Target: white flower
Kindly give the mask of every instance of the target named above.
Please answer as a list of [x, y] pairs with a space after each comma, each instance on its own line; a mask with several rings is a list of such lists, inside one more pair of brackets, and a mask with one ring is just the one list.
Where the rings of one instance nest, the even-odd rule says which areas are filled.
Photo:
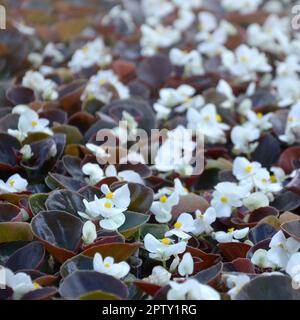
[[256, 188], [268, 194], [269, 193], [274, 193], [279, 192], [282, 188], [281, 184], [279, 183], [273, 183], [271, 177], [270, 173], [264, 168], [262, 168], [257, 171], [257, 172], [253, 177], [253, 181]]
[[167, 48], [179, 41], [181, 37], [180, 31], [172, 27], [165, 27], [161, 25], [157, 25], [154, 27], [144, 24], [141, 27], [141, 32], [142, 34], [140, 42], [142, 48], [141, 53], [146, 56], [150, 56], [155, 54], [160, 48]]
[[113, 93], [106, 87], [113, 87], [118, 95], [119, 99], [124, 99], [129, 98], [129, 90], [117, 77], [112, 70], [100, 70], [97, 74], [91, 77], [86, 87], [84, 92], [81, 97], [81, 100], [97, 99], [98, 100], [105, 104], [109, 103], [113, 97]]
[[251, 194], [246, 198], [243, 201], [244, 206], [251, 211], [254, 211], [260, 208], [266, 207], [269, 206], [269, 201], [270, 203], [268, 196], [266, 195], [262, 192], [255, 192]]
[[199, 22], [198, 27], [198, 33], [196, 36], [196, 40], [199, 41], [204, 40], [203, 35], [211, 32], [215, 30], [218, 26], [218, 22], [216, 16], [209, 12], [207, 12], [203, 11], [198, 14], [198, 18]]
[[222, 54], [223, 51], [226, 50], [224, 46], [227, 40], [227, 31], [221, 28], [219, 28], [214, 31], [210, 33], [201, 33], [201, 43], [198, 45], [197, 50], [206, 55], [212, 57], [216, 55]]
[[174, 4], [173, 3], [166, 0], [142, 0], [141, 3], [142, 10], [146, 18], [146, 22], [149, 24], [156, 24], [160, 22], [163, 18], [172, 12], [175, 8]]
[[233, 93], [233, 91], [231, 87], [225, 80], [221, 79], [218, 83], [217, 87], [216, 88], [217, 91], [222, 94], [226, 97], [226, 99], [225, 101], [221, 103], [221, 105], [223, 108], [230, 109], [234, 106], [236, 99]]
[[161, 240], [156, 239], [152, 234], [147, 234], [144, 239], [144, 246], [147, 251], [151, 253], [149, 253], [149, 258], [161, 261], [165, 261], [169, 260], [171, 256], [175, 256], [184, 252], [185, 252], [186, 248], [186, 242], [183, 241], [173, 244], [171, 239], [167, 238], [165, 238]]
[[258, 139], [259, 139], [260, 135], [260, 131], [256, 128], [251, 125], [247, 124], [248, 125], [240, 126], [236, 126], [232, 129], [231, 134], [231, 140], [234, 145], [234, 152], [238, 154], [243, 153], [247, 154], [251, 154], [257, 147], [258, 146], [258, 142], [253, 142]]
[[221, 0], [221, 4], [223, 8], [227, 11], [238, 11], [243, 14], [249, 14], [255, 12], [262, 3], [262, 0], [242, 0], [238, 1], [232, 0]]
[[182, 32], [190, 28], [193, 23], [195, 19], [195, 15], [193, 11], [189, 9], [183, 8], [178, 11], [178, 16], [176, 20], [174, 21], [173, 26], [175, 30], [178, 30]]
[[9, 134], [15, 137], [22, 142], [28, 135], [30, 133], [37, 132], [41, 132], [45, 133], [49, 135], [53, 135], [53, 132], [49, 129], [48, 124], [49, 126], [49, 120], [47, 119], [39, 118], [39, 115], [35, 111], [28, 108], [26, 112], [20, 111], [21, 112], [18, 123], [18, 129], [16, 130], [8, 129], [8, 134]]
[[249, 186], [238, 186], [237, 184], [228, 182], [223, 182], [216, 185], [213, 194], [213, 198], [211, 202], [212, 207], [214, 207], [217, 213], [217, 217], [230, 217], [233, 208], [237, 208], [242, 206], [242, 202], [241, 200], [249, 195]]
[[171, 63], [174, 65], [183, 67], [184, 69], [184, 75], [188, 77], [190, 76], [197, 75], [201, 75], [204, 73], [203, 60], [201, 55], [198, 51], [194, 50], [193, 50], [189, 52], [176, 48], [172, 48], [169, 55]]
[[30, 70], [29, 72], [28, 70], [22, 80], [22, 85], [26, 87], [31, 88], [36, 94], [41, 95], [41, 97], [45, 100], [56, 100], [58, 97], [57, 86], [55, 82], [49, 79], [45, 79], [43, 75], [39, 72]]
[[174, 179], [174, 188], [169, 187], [165, 187], [158, 190], [158, 191], [154, 196], [154, 200], [156, 200], [160, 199], [160, 197], [165, 195], [170, 196], [174, 191], [178, 193], [179, 196], [184, 196], [188, 194], [189, 193], [188, 189], [184, 187], [180, 179], [179, 178], [175, 178], [177, 179]]
[[161, 266], [155, 266], [152, 270], [152, 274], [147, 277], [142, 279], [145, 281], [161, 286], [165, 286], [169, 284], [172, 274], [166, 270], [166, 269]]
[[261, 131], [264, 131], [269, 129], [272, 128], [272, 124], [269, 121], [272, 116], [272, 113], [267, 113], [269, 114], [264, 115], [261, 113], [260, 112], [256, 113], [250, 110], [249, 109], [246, 113], [248, 120], [251, 124], [252, 125], [257, 128]]
[[219, 231], [214, 233], [213, 235], [216, 240], [220, 243], [238, 242], [243, 239], [247, 236], [249, 231], [249, 227], [241, 229], [237, 230], [236, 230], [233, 228], [229, 229], [228, 232]]
[[93, 222], [89, 221], [86, 221], [83, 226], [82, 233], [82, 239], [85, 245], [89, 245], [93, 243], [97, 238], [96, 226], [95, 226]]
[[140, 175], [136, 172], [132, 170], [125, 170], [117, 172], [116, 167], [113, 165], [108, 165], [105, 170], [105, 176], [108, 177], [115, 177], [121, 181], [125, 181], [135, 183], [144, 184], [144, 182]]
[[90, 143], [87, 143], [86, 146], [87, 149], [93, 153], [96, 157], [97, 158], [106, 158], [110, 156], [108, 153], [106, 153], [105, 149], [100, 146], [95, 145]]
[[220, 294], [215, 290], [209, 286], [204, 285], [193, 279], [189, 279], [183, 283], [178, 283], [174, 281], [170, 282], [171, 289], [167, 292], [167, 300], [220, 300]]
[[138, 125], [138, 124], [135, 120], [128, 112], [124, 111], [122, 113], [122, 118], [119, 122], [118, 126], [112, 129], [113, 134], [118, 137], [119, 141], [120, 139], [121, 144], [125, 144], [126, 147], [128, 142], [129, 141], [131, 137], [135, 138], [137, 133]]
[[110, 275], [118, 279], [124, 278], [129, 272], [130, 271], [130, 267], [127, 262], [124, 261], [117, 263], [114, 262], [114, 258], [108, 256], [103, 259], [101, 254], [100, 253], [96, 253], [93, 260], [93, 267], [95, 271], [106, 274]]
[[283, 141], [291, 145], [297, 142], [300, 142], [300, 102], [298, 102], [298, 103], [292, 106], [289, 112], [288, 116], [284, 135], [282, 135], [278, 138]]
[[0, 180], [0, 194], [11, 193], [17, 193], [21, 192], [26, 191], [28, 184], [27, 180], [23, 179], [19, 174], [13, 174], [6, 182], [6, 183], [2, 180]]
[[182, 259], [178, 267], [178, 273], [183, 277], [187, 277], [193, 274], [194, 270], [194, 262], [191, 253], [188, 252], [184, 254]]
[[228, 288], [230, 288], [231, 289], [227, 292], [230, 297], [232, 300], [235, 299], [235, 298], [240, 291], [244, 285], [250, 282], [250, 278], [248, 275], [242, 274], [240, 275], [229, 275], [226, 279], [226, 283]]
[[273, 70], [268, 63], [267, 58], [265, 54], [261, 53], [255, 48], [251, 48], [246, 45], [241, 45], [236, 49], [234, 53], [228, 50], [222, 52], [221, 59], [222, 57], [222, 62], [225, 68], [242, 81], [247, 81], [256, 80], [256, 72], [263, 73], [267, 73]]
[[176, 223], [174, 225], [174, 229], [172, 229], [166, 232], [165, 236], [168, 237], [174, 235], [183, 240], [187, 240], [191, 238], [191, 237], [188, 233], [192, 231], [193, 230], [194, 222], [193, 218], [191, 214], [183, 213], [178, 217], [178, 218]]
[[251, 259], [251, 262], [255, 265], [259, 267], [264, 269], [269, 268], [275, 269], [276, 265], [269, 260], [267, 256], [268, 251], [263, 249], [259, 249], [255, 251]]
[[170, 196], [162, 195], [159, 200], [160, 201], [154, 201], [151, 206], [150, 210], [155, 216], [156, 221], [160, 223], [165, 223], [169, 222], [172, 218], [172, 213], [171, 215], [172, 208], [178, 204], [179, 202], [179, 196], [178, 194], [175, 190]]
[[102, 169], [98, 164], [91, 163], [87, 163], [82, 167], [82, 171], [84, 174], [89, 176], [86, 180], [89, 184], [94, 185], [96, 185], [99, 181], [103, 179], [104, 175], [104, 173]]
[[117, 189], [113, 192], [110, 190], [107, 184], [103, 184], [102, 186], [101, 184], [101, 190], [103, 194], [104, 194], [106, 199], [108, 199], [112, 201], [115, 207], [120, 208], [125, 208], [127, 209], [130, 204], [130, 192], [128, 186], [128, 184], [126, 184]]
[[277, 93], [278, 105], [281, 107], [286, 107], [293, 104], [293, 103], [297, 103], [300, 98], [300, 93], [298, 89], [300, 84], [300, 79], [297, 77], [278, 77], [278, 78], [273, 79], [272, 84], [275, 90], [276, 95]]
[[225, 131], [231, 128], [227, 124], [223, 123], [221, 116], [217, 114], [216, 110], [216, 106], [212, 104], [208, 104], [199, 111], [198, 111], [193, 108], [189, 109], [187, 113], [187, 118], [188, 122], [187, 127], [196, 131], [198, 131], [203, 134], [208, 143], [225, 143], [226, 141], [225, 135]]
[[247, 158], [243, 157], [236, 157], [233, 163], [233, 174], [239, 181], [247, 179], [254, 176], [258, 171], [261, 167], [261, 164], [257, 162], [250, 162]]
[[127, 31], [128, 29], [128, 33], [133, 33], [135, 30], [136, 29], [134, 21], [132, 16], [129, 11], [122, 9], [122, 6], [120, 5], [115, 5], [109, 12], [108, 14], [103, 17], [102, 22], [103, 25], [109, 25], [111, 21], [117, 20], [115, 21], [121, 20], [126, 26]]
[[74, 55], [72, 56], [71, 60], [68, 65], [73, 72], [78, 72], [82, 69], [92, 67], [94, 64], [100, 67], [104, 67], [110, 64], [112, 60], [112, 56], [101, 38], [98, 38], [93, 41], [88, 43], [80, 49], [75, 51]]
[[33, 156], [33, 153], [30, 145], [26, 144], [20, 149], [20, 153], [22, 154], [22, 160], [27, 161]]
[[286, 272], [291, 276], [292, 280], [292, 285], [294, 289], [299, 289], [300, 287], [300, 253], [298, 252], [292, 255], [289, 260], [286, 267]]
[[271, 241], [269, 245], [270, 249], [267, 254], [267, 258], [273, 263], [280, 268], [285, 268], [291, 255], [298, 251], [300, 248], [300, 243], [291, 237], [290, 237], [286, 239], [284, 233], [280, 230], [273, 236]]
[[212, 223], [215, 222], [217, 215], [216, 211], [213, 207], [209, 207], [205, 212], [203, 215], [200, 210], [195, 211], [196, 217], [194, 221], [194, 223], [192, 233], [198, 236], [202, 234], [208, 234], [212, 232], [214, 230], [211, 226]]
[[98, 220], [101, 214], [100, 207], [98, 204], [99, 199], [98, 199], [96, 195], [94, 197], [94, 200], [89, 202], [85, 199], [84, 198], [83, 203], [85, 207], [85, 212], [78, 211], [78, 213], [82, 218], [90, 220]]
[[193, 140], [193, 135], [192, 130], [189, 130], [184, 127], [180, 125], [175, 129], [168, 132], [168, 136], [158, 150], [156, 156], [154, 160], [156, 169], [162, 172], [166, 172], [174, 170], [182, 175], [191, 175], [193, 171], [193, 168], [191, 164], [191, 161], [193, 157], [193, 153], [196, 147], [196, 144]]
[[5, 268], [5, 273], [6, 285], [13, 290], [13, 298], [17, 300], [21, 299], [25, 294], [38, 288], [39, 288], [39, 285], [32, 282], [30, 276], [25, 273], [22, 272], [14, 273], [9, 269]]
[[54, 43], [51, 42], [46, 45], [44, 50], [43, 53], [43, 57], [45, 58], [49, 58], [53, 59], [53, 62], [58, 63], [60, 63], [64, 61], [64, 56], [60, 50], [57, 47]]

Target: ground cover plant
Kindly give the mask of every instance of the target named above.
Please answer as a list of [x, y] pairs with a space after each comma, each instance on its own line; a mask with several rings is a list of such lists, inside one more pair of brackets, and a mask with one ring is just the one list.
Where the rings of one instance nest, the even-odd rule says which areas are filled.
[[[6, 11], [6, 30], [0, 30], [0, 300], [90, 299], [107, 300], [275, 300], [280, 299], [299, 300], [300, 293], [300, 33], [291, 27], [290, 10], [295, 1], [233, 0], [153, 0], [95, 1], [7, 0], [2, 4]], [[161, 137], [157, 131], [164, 129]]]

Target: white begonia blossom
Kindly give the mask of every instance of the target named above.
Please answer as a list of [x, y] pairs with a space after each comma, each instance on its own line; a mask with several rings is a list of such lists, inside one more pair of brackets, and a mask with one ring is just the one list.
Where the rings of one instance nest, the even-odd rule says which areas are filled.
[[268, 251], [264, 249], [260, 249], [256, 250], [251, 258], [251, 261], [252, 263], [260, 268], [265, 269], [275, 269], [276, 267], [276, 265], [269, 260], [267, 256]]
[[170, 88], [165, 88], [161, 89], [159, 93], [160, 97], [158, 101], [154, 105], [153, 107], [157, 114], [156, 115], [158, 119], [167, 119], [171, 112], [174, 107], [176, 112], [183, 112], [190, 108], [194, 108], [198, 109], [204, 105], [204, 98], [200, 95], [194, 96], [196, 92], [194, 88], [189, 85], [183, 84], [176, 89]]
[[251, 178], [252, 177], [257, 173], [260, 168], [261, 170], [261, 164], [257, 162], [250, 162], [247, 158], [243, 157], [236, 157], [233, 163], [233, 175], [240, 181]]
[[158, 260], [164, 262], [170, 259], [170, 257], [175, 256], [184, 252], [185, 252], [186, 248], [186, 243], [185, 241], [181, 241], [177, 243], [173, 243], [171, 239], [167, 238], [164, 238], [160, 240], [156, 239], [152, 234], [147, 234], [144, 238], [144, 245], [145, 249], [149, 252], [149, 257], [152, 259]]
[[49, 120], [47, 119], [39, 118], [39, 117], [38, 113], [31, 109], [27, 108], [26, 112], [21, 109], [19, 109], [21, 113], [18, 122], [18, 129], [14, 130], [12, 129], [8, 129], [7, 133], [17, 138], [21, 142], [27, 137], [29, 133], [40, 132], [41, 132], [45, 133], [49, 135], [53, 135], [53, 133], [51, 129], [49, 129]]
[[202, 5], [203, 4], [203, 0], [188, 0], [184, 1], [178, 0], [172, 0], [172, 1], [176, 6], [180, 8], [191, 9], [199, 9]]
[[168, 187], [164, 187], [158, 190], [158, 191], [154, 196], [154, 200], [156, 200], [160, 199], [160, 197], [165, 195], [170, 196], [174, 191], [178, 193], [179, 196], [184, 196], [188, 194], [189, 193], [188, 189], [184, 187], [180, 179], [179, 178], [175, 178], [174, 181], [174, 188]]
[[187, 126], [188, 128], [199, 132], [204, 135], [205, 140], [209, 143], [226, 143], [225, 131], [231, 129], [228, 125], [222, 122], [222, 117], [216, 112], [216, 106], [212, 104], [209, 104], [203, 107], [198, 111], [193, 108], [189, 109], [187, 113], [187, 119], [188, 123]]
[[238, 240], [241, 240], [245, 238], [248, 235], [249, 231], [249, 227], [241, 229], [237, 230], [236, 230], [233, 228], [229, 229], [228, 232], [220, 231], [213, 233], [213, 235], [214, 239], [218, 241], [220, 243], [241, 242]]
[[277, 182], [282, 183], [286, 180], [288, 176], [285, 173], [283, 169], [279, 167], [274, 167], [274, 166], [270, 168], [270, 172], [272, 172], [271, 178], [272, 182], [276, 183]]
[[105, 170], [105, 176], [108, 177], [115, 177], [121, 181], [125, 181], [135, 183], [144, 184], [144, 182], [140, 175], [136, 172], [132, 170], [125, 170], [117, 172], [117, 170], [115, 166], [113, 165], [108, 165]]
[[299, 252], [295, 252], [297, 253], [292, 254], [286, 266], [286, 273], [290, 275], [292, 279], [292, 284], [293, 288], [297, 290], [298, 289], [300, 288], [300, 254]]
[[102, 255], [100, 253], [96, 253], [93, 260], [93, 269], [98, 272], [110, 275], [118, 279], [124, 278], [129, 272], [130, 271], [130, 267], [127, 262], [123, 261], [118, 263], [115, 263], [114, 258], [108, 256], [103, 259]]
[[91, 143], [87, 143], [86, 146], [87, 149], [93, 153], [96, 157], [97, 158], [104, 158], [104, 159], [109, 157], [110, 156], [105, 150], [103, 147], [95, 145]]
[[64, 56], [62, 52], [60, 51], [54, 43], [51, 42], [46, 45], [44, 50], [43, 53], [43, 57], [46, 58], [50, 58], [56, 63], [60, 63], [64, 61]]
[[263, 2], [262, 0], [243, 0], [239, 1], [231, 0], [221, 0], [221, 4], [223, 8], [227, 11], [231, 12], [232, 11], [237, 11], [243, 14], [249, 14], [255, 12]]
[[16, 301], [17, 300], [21, 299], [25, 294], [39, 288], [40, 287], [37, 283], [33, 283], [30, 276], [25, 273], [21, 272], [15, 273], [10, 270], [11, 269], [5, 268], [5, 278], [7, 287], [11, 288], [13, 291], [13, 297]]
[[131, 116], [128, 112], [124, 111], [123, 110], [121, 119], [119, 122], [118, 126], [112, 129], [113, 133], [117, 136], [121, 143], [126, 145], [129, 139], [130, 136], [135, 137], [137, 133], [138, 125], [136, 121], [133, 116]]
[[83, 203], [85, 207], [85, 212], [79, 211], [78, 212], [78, 213], [81, 217], [85, 219], [94, 221], [99, 219], [101, 215], [100, 207], [98, 204], [99, 199], [98, 199], [96, 195], [95, 195], [93, 201], [90, 201], [90, 202], [85, 199], [84, 198]]
[[100, 164], [90, 163], [86, 163], [82, 168], [82, 172], [86, 175], [90, 177], [86, 178], [85, 177], [86, 182], [87, 182], [92, 185], [96, 185], [99, 182], [104, 178], [104, 173], [102, 169], [99, 165]]
[[181, 50], [177, 48], [172, 48], [169, 54], [170, 60], [172, 64], [178, 66], [183, 67], [184, 71], [184, 75], [188, 77], [190, 76], [197, 75], [203, 75], [204, 73], [203, 60], [201, 55], [198, 51], [194, 50], [188, 52], [184, 50]]
[[228, 38], [227, 31], [222, 28], [219, 28], [214, 31], [210, 33], [201, 33], [201, 41], [197, 48], [198, 51], [203, 54], [211, 57], [222, 54], [224, 50], [226, 50], [224, 46]]
[[112, 61], [112, 57], [108, 49], [101, 38], [96, 38], [95, 40], [87, 43], [80, 49], [76, 50], [71, 59], [68, 65], [72, 72], [76, 73], [83, 69], [91, 67], [95, 65], [102, 67], [108, 66]]
[[141, 3], [141, 7], [146, 19], [146, 23], [148, 24], [152, 24], [154, 25], [158, 23], [175, 9], [175, 4], [167, 0], [142, 0]]
[[28, 184], [27, 180], [22, 178], [19, 174], [14, 174], [5, 182], [2, 180], [0, 180], [0, 194], [13, 193], [18, 193], [26, 191]]
[[188, 233], [192, 231], [194, 227], [194, 220], [191, 214], [186, 213], [182, 213], [178, 218], [176, 223], [174, 224], [174, 228], [166, 232], [165, 236], [168, 237], [174, 235], [183, 240], [187, 240], [191, 238], [191, 237]]
[[231, 87], [225, 80], [221, 79], [218, 83], [217, 87], [216, 88], [217, 91], [222, 94], [226, 97], [226, 99], [225, 101], [221, 103], [221, 106], [226, 109], [230, 109], [234, 106], [236, 99], [236, 98], [233, 93], [233, 91]]
[[128, 184], [126, 184], [120, 187], [113, 192], [110, 190], [107, 184], [103, 184], [102, 186], [101, 184], [101, 190], [105, 197], [113, 202], [114, 206], [118, 208], [128, 208], [130, 204], [130, 193], [129, 189]]
[[96, 227], [94, 223], [90, 221], [86, 221], [83, 226], [82, 233], [82, 239], [85, 245], [89, 245], [93, 243], [97, 238], [97, 236]]
[[261, 191], [262, 191], [267, 194], [270, 194], [278, 192], [283, 189], [282, 188], [281, 184], [276, 182], [274, 184], [272, 181], [271, 176], [267, 169], [263, 168], [262, 168], [257, 171], [257, 172], [253, 177], [253, 182], [255, 187]]
[[183, 256], [181, 261], [178, 266], [178, 273], [183, 277], [187, 277], [193, 274], [194, 270], [194, 262], [191, 253], [187, 252], [183, 255]]
[[234, 144], [234, 148], [233, 150], [236, 154], [240, 154], [242, 153], [246, 154], [250, 154], [257, 148], [258, 144], [258, 142], [254, 142], [259, 139], [260, 135], [260, 131], [252, 125], [251, 124], [249, 125], [244, 125], [242, 126], [238, 125], [234, 127], [233, 128], [230, 135], [232, 143]]
[[267, 253], [267, 258], [279, 268], [285, 268], [287, 265], [288, 261], [292, 254], [296, 253], [300, 248], [300, 243], [291, 237], [287, 238], [285, 237], [284, 233], [280, 230], [273, 236], [271, 241], [269, 245], [270, 249]]
[[239, 274], [241, 275], [230, 275], [226, 277], [226, 282], [227, 286], [230, 290], [227, 293], [233, 301], [243, 287], [245, 285], [250, 282], [250, 278], [248, 275], [244, 274]]
[[262, 53], [261, 53], [255, 48], [251, 48], [243, 44], [238, 47], [234, 52], [227, 50], [223, 51], [221, 55], [223, 66], [234, 76], [238, 77], [242, 81], [248, 81], [255, 80], [258, 73], [267, 73], [272, 71], [272, 67], [268, 63], [267, 57]]
[[285, 131], [285, 133], [279, 137], [281, 141], [283, 141], [290, 145], [300, 142], [300, 102], [299, 102], [294, 105], [291, 108], [288, 115], [287, 120]]
[[100, 70], [97, 74], [92, 76], [89, 81], [86, 87], [84, 92], [81, 97], [81, 100], [85, 100], [94, 99], [98, 100], [105, 104], [110, 103], [113, 97], [113, 93], [107, 88], [110, 87], [114, 88], [119, 98], [120, 99], [124, 99], [129, 98], [129, 89], [120, 81], [115, 73], [111, 70]]
[[294, 55], [288, 55], [285, 60], [281, 62], [281, 61], [277, 63], [276, 73], [278, 77], [298, 77], [298, 73], [300, 72], [300, 61], [298, 56]]
[[211, 32], [215, 30], [218, 26], [218, 22], [217, 18], [213, 14], [209, 12], [203, 11], [198, 14], [198, 18], [199, 22], [198, 27], [198, 32], [196, 35], [196, 40], [199, 41], [204, 40], [203, 35]]
[[161, 286], [165, 286], [168, 285], [171, 279], [172, 274], [166, 270], [166, 269], [161, 266], [155, 266], [152, 270], [152, 274], [145, 278], [143, 278], [143, 281], [147, 281], [147, 282]]
[[155, 168], [159, 171], [164, 172], [175, 171], [185, 176], [193, 174], [193, 168], [191, 162], [193, 159], [193, 154], [196, 148], [196, 142], [193, 141], [193, 132], [180, 125], [175, 129], [168, 132], [168, 136], [158, 150], [154, 160], [155, 164]]
[[183, 32], [189, 28], [190, 28], [193, 23], [194, 22], [196, 17], [193, 11], [189, 9], [184, 8], [180, 8], [178, 12], [178, 16], [177, 17], [173, 23], [173, 28], [182, 32]]
[[265, 131], [272, 128], [272, 123], [271, 125], [270, 118], [272, 117], [272, 113], [267, 113], [269, 114], [264, 115], [261, 113], [260, 112], [256, 113], [250, 110], [246, 112], [246, 117], [247, 115], [248, 120], [251, 124], [252, 125], [261, 131]]
[[37, 94], [41, 96], [43, 100], [48, 100], [52, 101], [57, 99], [58, 98], [57, 85], [55, 82], [49, 79], [45, 79], [43, 75], [39, 72], [38, 71], [34, 71], [28, 70], [22, 80], [22, 84], [23, 86], [31, 89]]
[[178, 204], [179, 202], [179, 195], [175, 190], [170, 196], [164, 195], [161, 196], [158, 201], [153, 201], [150, 210], [154, 215], [155, 216], [155, 220], [160, 223], [165, 223], [169, 222], [172, 218], [172, 213], [171, 215], [172, 208]]
[[216, 208], [210, 207], [205, 211], [203, 215], [200, 210], [195, 211], [196, 218], [194, 222], [192, 233], [193, 234], [197, 236], [201, 235], [202, 234], [210, 234], [213, 230], [212, 226], [210, 225], [216, 221], [217, 213], [215, 209]]
[[279, 107], [286, 107], [293, 104], [298, 102], [300, 98], [300, 93], [298, 89], [300, 84], [300, 79], [295, 77], [277, 77], [279, 78], [275, 78], [272, 82], [272, 86], [274, 87], [276, 95], [277, 95], [278, 103]]
[[247, 198], [245, 197], [249, 196], [250, 191], [248, 185], [240, 186], [234, 183], [228, 182], [223, 182], [216, 185], [213, 194], [213, 198], [211, 202], [212, 207], [216, 209], [217, 217], [231, 217], [232, 209], [237, 208], [242, 206], [242, 199]]
[[190, 279], [182, 283], [178, 283], [174, 281], [171, 281], [170, 284], [171, 287], [167, 294], [167, 299], [170, 300], [220, 300], [220, 294], [214, 289], [207, 285], [204, 285], [194, 279]]
[[266, 207], [269, 206], [270, 201], [269, 200], [268, 196], [263, 193], [264, 192], [256, 192], [252, 193], [247, 197], [243, 200], [243, 205], [248, 209], [251, 211], [254, 211], [260, 208]]
[[142, 34], [140, 44], [142, 48], [141, 53], [145, 56], [149, 56], [153, 55], [158, 52], [159, 48], [167, 48], [176, 43], [180, 41], [181, 35], [180, 31], [172, 27], [165, 27], [159, 24], [154, 27], [148, 26], [150, 25], [143, 24], [140, 29]]
[[20, 153], [22, 154], [22, 159], [23, 161], [27, 161], [31, 159], [33, 155], [33, 153], [30, 145], [26, 144], [20, 149]]

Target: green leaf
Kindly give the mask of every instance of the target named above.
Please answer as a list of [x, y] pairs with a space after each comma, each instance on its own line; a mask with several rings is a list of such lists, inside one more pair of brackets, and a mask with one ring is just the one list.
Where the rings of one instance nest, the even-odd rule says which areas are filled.
[[128, 238], [132, 235], [143, 225], [149, 220], [150, 216], [148, 215], [143, 214], [135, 212], [127, 211], [125, 214], [126, 218], [125, 223], [120, 227], [118, 231], [122, 234], [127, 238]]
[[47, 210], [46, 209], [45, 203], [48, 197], [48, 194], [36, 194], [31, 196], [30, 196], [28, 200], [29, 200], [29, 206], [31, 211], [33, 215], [37, 215], [39, 212]]

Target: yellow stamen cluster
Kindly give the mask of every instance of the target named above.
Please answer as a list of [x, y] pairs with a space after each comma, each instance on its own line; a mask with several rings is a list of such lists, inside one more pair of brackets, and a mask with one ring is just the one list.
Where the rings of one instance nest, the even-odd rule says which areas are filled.
[[112, 208], [112, 204], [109, 202], [105, 202], [104, 205], [104, 207], [108, 209]]
[[263, 117], [263, 113], [259, 112], [256, 114], [256, 115], [258, 119], [262, 119]]
[[110, 264], [109, 263], [105, 263], [104, 266], [105, 268], [109, 268], [110, 266]]
[[160, 202], [162, 203], [166, 203], [168, 199], [169, 198], [165, 195], [164, 195], [160, 197]]
[[270, 178], [270, 179], [272, 183], [276, 183], [277, 181], [277, 179], [275, 175], [271, 175]]
[[253, 169], [254, 168], [250, 165], [248, 165], [245, 169], [245, 170], [247, 173], [251, 173]]
[[216, 116], [216, 120], [217, 122], [221, 122], [222, 120], [222, 119], [221, 115], [217, 114]]
[[228, 231], [228, 233], [231, 233], [235, 231], [235, 228], [229, 228]]
[[182, 228], [183, 224], [181, 222], [177, 221], [174, 225], [175, 228], [178, 229]]
[[163, 238], [161, 241], [161, 243], [163, 243], [165, 245], [169, 245], [171, 242], [171, 240], [167, 238]]
[[10, 180], [9, 183], [10, 186], [13, 187], [15, 183], [15, 181], [14, 180]]
[[220, 200], [221, 200], [221, 203], [226, 204], [228, 203], [228, 198], [226, 196], [222, 196]]
[[107, 80], [106, 82], [106, 79], [100, 79], [99, 81], [99, 85], [102, 86], [105, 84], [106, 84]]
[[105, 196], [106, 198], [111, 200], [111, 198], [112, 200], [114, 195], [113, 192], [109, 191], [110, 192], [107, 192]]
[[38, 124], [38, 122], [36, 121], [32, 121], [31, 124], [32, 127], [36, 127]]

